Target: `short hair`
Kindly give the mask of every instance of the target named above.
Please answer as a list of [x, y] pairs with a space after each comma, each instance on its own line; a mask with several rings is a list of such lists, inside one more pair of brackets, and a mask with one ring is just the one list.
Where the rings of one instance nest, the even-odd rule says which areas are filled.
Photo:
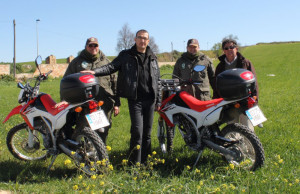
[[232, 39], [228, 38], [230, 39], [227, 38], [225, 39], [223, 39], [222, 42], [222, 49], [224, 49], [224, 46], [228, 43], [233, 43], [236, 47], [237, 45], [237, 44], [236, 40]]
[[136, 38], [138, 34], [138, 33], [142, 32], [143, 33], [148, 33], [148, 37], [149, 39], [149, 34], [147, 30], [143, 29], [139, 30], [136, 32]]

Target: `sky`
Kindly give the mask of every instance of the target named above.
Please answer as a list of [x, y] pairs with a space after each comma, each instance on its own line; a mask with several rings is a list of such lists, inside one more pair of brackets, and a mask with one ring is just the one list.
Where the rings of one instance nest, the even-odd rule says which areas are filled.
[[54, 55], [57, 59], [66, 58], [72, 55], [76, 57], [79, 51], [83, 50], [87, 37], [98, 37], [100, 49], [108, 56], [114, 56], [118, 55], [116, 48], [118, 37], [118, 33], [127, 22], [132, 33], [145, 28], [154, 39], [159, 48], [159, 52], [170, 52], [173, 44], [173, 49], [181, 52], [186, 51], [186, 44], [188, 39], [195, 38], [199, 41], [201, 50], [207, 50], [227, 36], [231, 34], [238, 37], [238, 42], [243, 46], [255, 45], [260, 42], [287, 41], [300, 41], [300, 0], [253, 0], [249, 1], [239, 0], [190, 0], [184, 1], [180, 0], [155, 0], [149, 1], [127, 0], [80, 0], [0, 0], [0, 62], [13, 62], [14, 52], [14, 29], [13, 20], [15, 20], [16, 38], [16, 62], [34, 61], [38, 53], [44, 59], [50, 55]]

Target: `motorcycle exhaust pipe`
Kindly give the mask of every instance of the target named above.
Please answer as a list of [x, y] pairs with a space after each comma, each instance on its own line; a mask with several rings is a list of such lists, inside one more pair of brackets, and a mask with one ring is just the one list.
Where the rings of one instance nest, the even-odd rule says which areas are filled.
[[230, 155], [228, 156], [236, 157], [236, 153], [226, 149], [227, 148], [225, 148], [210, 141], [205, 139], [202, 139], [202, 140], [206, 145], [212, 149], [220, 152], [225, 155]]
[[72, 150], [71, 150], [63, 144], [58, 144], [62, 151], [70, 157], [72, 158], [76, 158], [75, 159], [80, 161], [81, 159], [82, 161], [82, 158], [78, 153], [72, 154]]

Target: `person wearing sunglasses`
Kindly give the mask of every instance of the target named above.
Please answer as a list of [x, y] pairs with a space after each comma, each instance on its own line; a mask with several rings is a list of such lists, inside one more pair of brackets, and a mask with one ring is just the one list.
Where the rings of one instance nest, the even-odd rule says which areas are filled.
[[[84, 70], [89, 70], [100, 67], [111, 62], [110, 61], [99, 48], [98, 38], [91, 37], [86, 40], [85, 48], [81, 51], [79, 55], [71, 61], [63, 77], [74, 73], [78, 73]], [[112, 118], [113, 113], [115, 117], [119, 114], [120, 108], [119, 110], [120, 104], [120, 99], [117, 95], [117, 89], [116, 91], [117, 83], [117, 74], [106, 75], [108, 76], [98, 77], [100, 86], [99, 91], [99, 96], [97, 96], [97, 100], [105, 101], [102, 107], [106, 115], [110, 122], [110, 126], [106, 127], [103, 132], [96, 131], [106, 145], [107, 138], [109, 129], [111, 128]]]
[[[226, 70], [235, 68], [239, 68], [246, 69], [252, 72], [256, 78], [256, 76], [255, 69], [252, 63], [247, 59], [239, 52], [238, 51], [238, 47], [237, 42], [233, 39], [227, 39], [227, 38], [222, 40], [222, 49], [224, 53], [223, 55], [219, 57], [219, 63], [216, 67], [215, 74], [215, 78], [221, 73]], [[232, 116], [236, 119], [231, 122], [238, 122], [247, 126], [254, 132], [254, 128], [247, 116], [236, 111], [236, 112], [232, 113]], [[257, 102], [258, 100], [258, 86], [256, 81], [256, 84], [255, 89], [251, 96], [256, 96]], [[214, 87], [213, 96], [213, 98], [221, 98], [216, 90], [216, 87]]]
[[[181, 56], [176, 62], [173, 71], [173, 79], [178, 79], [178, 77], [185, 80], [189, 80], [202, 81], [202, 83], [195, 85], [197, 84], [183, 86], [181, 89], [187, 92], [196, 98], [203, 101], [211, 100], [210, 90], [210, 86], [214, 87], [214, 80], [215, 76], [214, 67], [212, 62], [210, 58], [201, 52], [200, 51], [199, 43], [197, 39], [189, 39], [187, 43], [187, 52], [184, 52]], [[193, 71], [193, 68], [197, 65], [203, 65], [206, 67], [204, 71], [198, 72]]]
[[96, 76], [104, 76], [118, 71], [118, 76], [117, 89], [119, 97], [127, 98], [131, 123], [131, 127], [130, 131], [131, 135], [129, 153], [129, 164], [145, 164], [150, 153], [151, 155], [151, 133], [154, 115], [154, 111], [158, 108], [160, 101], [160, 86], [159, 81], [160, 73], [156, 56], [148, 45], [150, 41], [148, 31], [142, 29], [137, 32], [134, 39], [135, 43], [131, 48], [121, 51], [117, 57], [109, 64], [92, 70], [93, 71], [81, 71], [84, 73], [90, 73]]

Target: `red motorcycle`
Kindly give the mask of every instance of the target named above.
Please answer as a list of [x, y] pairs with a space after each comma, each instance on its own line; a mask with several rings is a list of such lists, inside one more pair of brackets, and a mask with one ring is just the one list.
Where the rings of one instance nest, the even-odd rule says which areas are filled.
[[[197, 159], [194, 166], [197, 164], [204, 149], [208, 148], [222, 155], [230, 163], [252, 170], [254, 170], [263, 165], [264, 161], [264, 149], [257, 135], [247, 127], [238, 123], [227, 124], [224, 128], [223, 125], [233, 120], [230, 116], [230, 111], [240, 111], [247, 115], [254, 126], [260, 124], [266, 120], [265, 116], [257, 105], [255, 100], [250, 96], [255, 86], [255, 78], [252, 72], [242, 69], [228, 70], [217, 76], [217, 89], [222, 98], [205, 101], [201, 101], [195, 98], [186, 92], [180, 90], [181, 86], [191, 84], [198, 84], [199, 82], [190, 80], [172, 79], [161, 79], [162, 91], [162, 103], [159, 110], [160, 117], [158, 121], [158, 138], [162, 152], [164, 153], [172, 151], [175, 125], [177, 127], [186, 145], [191, 149], [199, 152]], [[194, 71], [203, 71], [206, 66], [196, 65]]]
[[[101, 107], [103, 102], [96, 102], [95, 97], [99, 91], [99, 84], [96, 78], [92, 75], [87, 75], [78, 73], [67, 76], [61, 80], [61, 97], [68, 102], [57, 107], [55, 102], [50, 95], [43, 93], [39, 93], [39, 87], [41, 82], [47, 78], [51, 71], [47, 73], [39, 75], [35, 80], [34, 86], [30, 86], [30, 79], [24, 86], [18, 82], [18, 86], [21, 90], [18, 99], [20, 105], [16, 107], [8, 114], [3, 123], [7, 121], [14, 115], [19, 114], [24, 119], [24, 123], [19, 124], [9, 130], [6, 141], [9, 151], [18, 159], [27, 161], [40, 160], [52, 155], [52, 161], [48, 169], [50, 169], [58, 154], [63, 153], [73, 159], [78, 168], [90, 175], [97, 173], [96, 162], [105, 159], [108, 163], [108, 156], [105, 145], [95, 130], [103, 130], [103, 127], [108, 126], [109, 123]], [[40, 55], [35, 61], [38, 70], [42, 60]]]

